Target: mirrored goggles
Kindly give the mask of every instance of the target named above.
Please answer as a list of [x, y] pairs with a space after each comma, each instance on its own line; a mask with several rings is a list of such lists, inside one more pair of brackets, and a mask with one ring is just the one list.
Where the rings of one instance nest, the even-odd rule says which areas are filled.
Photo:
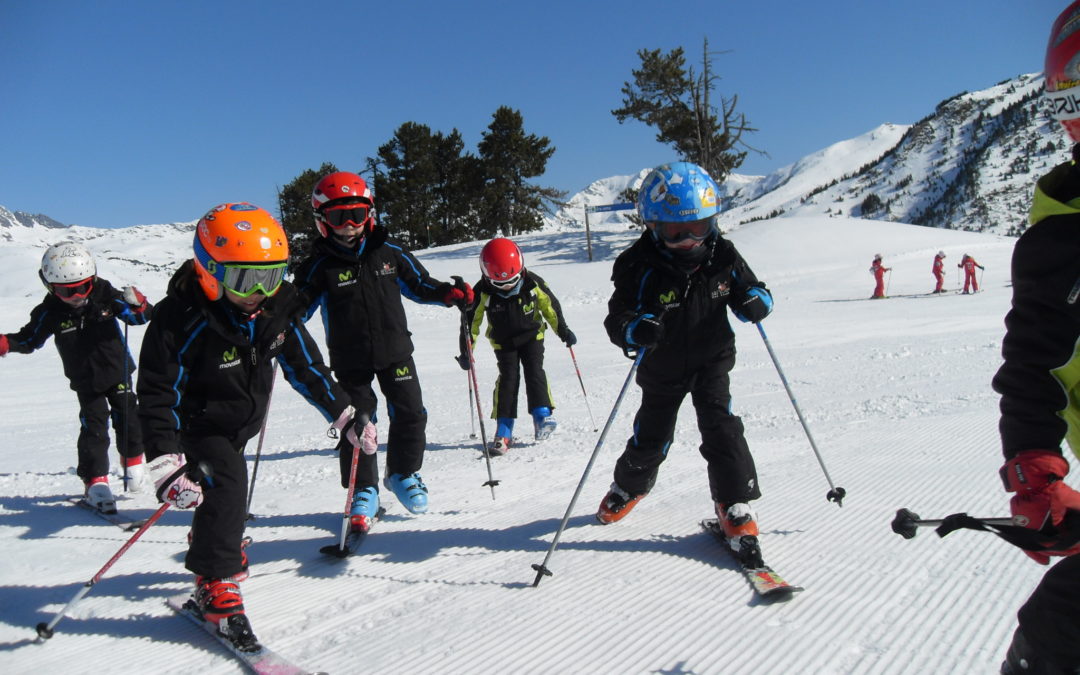
[[520, 281], [521, 275], [519, 273], [505, 280], [488, 279], [489, 283], [496, 288], [502, 290], [508, 290], [514, 287]]
[[339, 229], [349, 226], [362, 227], [369, 218], [371, 210], [370, 206], [362, 204], [349, 204], [324, 208], [321, 212], [323, 219], [330, 228]]
[[710, 217], [693, 221], [679, 222], [658, 222], [654, 224], [655, 231], [660, 238], [667, 242], [674, 243], [680, 242], [686, 239], [692, 239], [696, 241], [701, 241], [707, 238], [714, 229], [715, 217]]
[[85, 298], [93, 291], [93, 277], [88, 278], [77, 282], [69, 283], [50, 283], [50, 287], [53, 293], [58, 297], [64, 299], [80, 299]]
[[236, 295], [245, 298], [257, 292], [261, 293], [266, 296], [272, 296], [278, 291], [287, 271], [287, 263], [284, 262], [270, 265], [248, 265], [224, 263], [218, 266], [224, 268], [224, 272], [219, 280], [224, 287]]

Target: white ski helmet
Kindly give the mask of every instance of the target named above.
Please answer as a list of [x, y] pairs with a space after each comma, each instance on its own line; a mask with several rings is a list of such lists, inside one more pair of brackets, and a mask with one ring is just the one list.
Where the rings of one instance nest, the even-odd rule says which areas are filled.
[[54, 283], [64, 284], [78, 282], [96, 275], [96, 265], [92, 256], [88, 249], [79, 243], [69, 241], [52, 245], [44, 253], [41, 264], [40, 273], [43, 282], [47, 285]]

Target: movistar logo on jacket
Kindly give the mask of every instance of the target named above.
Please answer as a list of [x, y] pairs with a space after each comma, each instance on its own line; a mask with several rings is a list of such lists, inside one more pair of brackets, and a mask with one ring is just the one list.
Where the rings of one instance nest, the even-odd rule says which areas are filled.
[[395, 369], [395, 381], [402, 381], [407, 380], [412, 378], [409, 366], [402, 366], [402, 367]]
[[353, 270], [350, 269], [339, 273], [338, 276], [338, 287], [342, 287], [355, 284], [359, 281], [355, 277]]
[[65, 333], [70, 332], [76, 329], [75, 322], [72, 320], [65, 320], [60, 323], [60, 332]]
[[219, 365], [219, 369], [224, 369], [236, 366], [240, 364], [240, 361], [238, 353], [238, 347], [233, 347], [235, 348], [225, 350], [222, 355], [223, 364]]
[[677, 299], [677, 294], [675, 290], [670, 290], [669, 292], [661, 294], [659, 297], [660, 302], [666, 305], [667, 304], [674, 303]]

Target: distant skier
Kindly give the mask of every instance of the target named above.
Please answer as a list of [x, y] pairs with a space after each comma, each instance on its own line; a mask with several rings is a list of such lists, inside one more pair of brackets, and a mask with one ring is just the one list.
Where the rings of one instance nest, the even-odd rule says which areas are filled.
[[965, 253], [962, 258], [961, 262], [956, 267], [963, 268], [965, 277], [962, 294], [969, 294], [969, 292], [979, 292], [979, 286], [975, 271], [975, 268], [982, 270], [986, 268], [977, 263], [974, 258]]
[[605, 524], [622, 520], [651, 489], [674, 437], [677, 414], [686, 395], [691, 395], [701, 436], [700, 452], [706, 460], [710, 490], [717, 516], [733, 549], [738, 553], [743, 544], [756, 546], [757, 522], [748, 502], [761, 497], [756, 471], [740, 418], [732, 413], [728, 378], [735, 363], [735, 337], [726, 315], [729, 308], [741, 321], [760, 322], [771, 312], [772, 298], [731, 242], [721, 236], [715, 219], [719, 213], [718, 186], [703, 168], [685, 161], [659, 166], [646, 176], [638, 192], [637, 209], [647, 228], [639, 239], [615, 260], [612, 275], [614, 288], [604, 325], [612, 342], [628, 353], [645, 349], [636, 378], [643, 392], [631, 435], [614, 469], [614, 482], [600, 504], [596, 519]]
[[885, 298], [885, 287], [884, 276], [886, 272], [890, 272], [891, 268], [884, 267], [881, 254], [879, 253], [874, 256], [869, 272], [874, 276], [875, 282], [875, 287], [872, 295], [870, 299], [881, 299]]
[[936, 285], [932, 293], [936, 294], [944, 292], [943, 287], [944, 279], [945, 275], [944, 270], [944, 260], [946, 255], [943, 251], [939, 251], [935, 256], [932, 267], [932, 272], [936, 281]]
[[[1064, 481], [1070, 467], [1061, 450], [1062, 439], [1080, 456], [1080, 318], [1080, 304], [1076, 303], [1080, 233], [1080, 145], [1073, 144], [1072, 160], [1059, 165], [1036, 182], [1027, 231], [1015, 243], [1011, 266], [1013, 285], [1012, 307], [1005, 319], [1006, 330], [1002, 351], [1004, 362], [993, 379], [993, 387], [1001, 396], [999, 425], [1005, 462], [1000, 472], [1007, 491], [1016, 493], [1009, 504], [1016, 522], [1058, 539], [1044, 551], [1027, 553], [1040, 564], [1048, 564], [1052, 556], [1065, 557], [1050, 569], [1018, 613], [1018, 625], [1001, 670], [1005, 675], [1080, 673], [1080, 546], [1077, 542], [1077, 524], [1080, 519], [1080, 494]], [[1080, 0], [1071, 3], [1055, 21], [1048, 45], [1044, 72], [1046, 90], [1053, 112], [1075, 144], [1080, 141], [1080, 109], [1075, 105], [1080, 89], [1074, 67], [1080, 56], [1080, 33], [1076, 29]]]
[[[569, 347], [576, 343], [576, 338], [566, 325], [559, 302], [544, 280], [537, 274], [525, 268], [522, 254], [515, 242], [505, 238], [493, 238], [483, 248], [480, 255], [481, 278], [475, 286], [475, 298], [465, 311], [469, 338], [474, 344], [485, 316], [489, 322], [486, 335], [494, 350], [499, 372], [494, 391], [492, 417], [498, 421], [490, 453], [501, 456], [509, 449], [516, 417], [521, 370], [524, 370], [527, 406], [534, 423], [534, 436], [538, 441], [547, 438], [556, 428], [547, 377], [543, 367], [546, 325]], [[470, 366], [464, 333], [458, 363], [466, 371]]]
[[302, 320], [303, 308], [292, 285], [284, 281], [289, 250], [284, 230], [267, 211], [247, 203], [226, 203], [213, 208], [198, 221], [193, 244], [194, 258], [183, 263], [169, 280], [167, 297], [158, 304], [142, 344], [138, 388], [147, 452], [159, 499], [179, 508], [195, 508], [185, 565], [195, 576], [194, 599], [203, 618], [243, 649], [258, 644], [245, 613], [239, 582], [247, 577], [247, 559], [241, 545], [246, 520], [247, 470], [243, 452], [246, 442], [258, 433], [266, 413], [273, 377], [272, 360], [277, 359], [288, 382], [354, 444], [370, 430], [365, 417], [353, 414], [346, 393], [334, 382]]
[[[412, 253], [375, 222], [373, 194], [362, 177], [351, 172], [335, 172], [322, 177], [313, 189], [311, 204], [318, 237], [296, 271], [295, 282], [307, 307], [308, 320], [319, 309], [323, 318], [330, 365], [355, 407], [375, 420], [377, 399], [371, 383], [377, 379], [385, 399], [389, 426], [386, 448], [386, 474], [383, 483], [410, 513], [419, 514], [428, 511], [428, 490], [420, 475], [426, 448], [427, 417], [402, 296], [419, 303], [463, 308], [474, 298], [472, 289], [465, 281], [454, 285], [433, 279]], [[360, 456], [352, 515], [354, 524], [370, 523], [379, 509], [379, 474], [376, 454]], [[347, 483], [353, 447], [343, 439], [339, 447], [342, 486]]]
[[43, 255], [39, 276], [49, 292], [42, 302], [31, 310], [29, 323], [18, 332], [0, 335], [0, 357], [12, 352], [28, 354], [39, 348], [53, 335], [66, 375], [79, 401], [80, 431], [77, 442], [78, 461], [76, 473], [83, 480], [86, 501], [96, 508], [108, 513], [116, 512], [115, 501], [109, 485], [108, 428], [110, 417], [116, 434], [116, 446], [127, 469], [130, 490], [137, 492], [150, 489], [149, 479], [144, 462], [142, 437], [138, 422], [138, 403], [131, 387], [131, 376], [136, 368], [117, 320], [130, 325], [142, 325], [148, 320], [152, 306], [133, 285], [117, 291], [106, 279], [97, 276], [96, 264], [88, 248], [76, 242], [62, 242], [49, 247]]

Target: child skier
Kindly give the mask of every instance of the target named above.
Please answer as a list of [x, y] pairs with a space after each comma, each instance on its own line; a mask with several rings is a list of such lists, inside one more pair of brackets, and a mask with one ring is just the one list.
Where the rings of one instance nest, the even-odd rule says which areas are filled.
[[[413, 356], [413, 346], [401, 297], [424, 303], [463, 307], [473, 299], [472, 289], [464, 281], [454, 285], [432, 279], [418, 260], [402, 244], [388, 237], [387, 229], [374, 223], [372, 193], [361, 176], [347, 172], [335, 172], [321, 178], [311, 194], [314, 222], [320, 237], [314, 241], [311, 252], [296, 271], [295, 280], [307, 306], [307, 318], [321, 308], [331, 368], [357, 409], [376, 421], [376, 396], [371, 384], [377, 377], [390, 419], [384, 483], [411, 514], [425, 513], [428, 507], [428, 490], [420, 475], [426, 443], [427, 416]], [[371, 522], [379, 508], [377, 457], [373, 454], [360, 457], [353, 510], [354, 522]], [[342, 484], [348, 480], [352, 446], [343, 441], [340, 447]]]
[[969, 294], [969, 287], [971, 292], [976, 293], [980, 290], [975, 271], [976, 267], [982, 271], [986, 268], [978, 264], [973, 257], [965, 253], [961, 261], [956, 267], [963, 268], [965, 277], [962, 294]]
[[129, 325], [143, 325], [150, 315], [151, 305], [133, 285], [117, 291], [107, 280], [96, 275], [96, 264], [91, 254], [83, 245], [73, 242], [63, 242], [48, 247], [43, 256], [38, 275], [50, 293], [30, 312], [30, 322], [18, 332], [0, 335], [0, 357], [12, 352], [28, 354], [39, 348], [53, 335], [67, 377], [80, 405], [77, 474], [84, 482], [85, 498], [90, 505], [106, 513], [116, 513], [115, 501], [109, 486], [108, 425], [111, 416], [118, 450], [127, 469], [128, 488], [137, 492], [149, 488], [149, 480], [144, 463], [142, 438], [138, 422], [138, 404], [131, 387], [131, 375], [135, 367], [117, 319]]
[[469, 334], [462, 333], [459, 365], [467, 371], [470, 366], [465, 340], [474, 344], [486, 313], [488, 320], [487, 337], [495, 353], [499, 372], [494, 391], [492, 417], [497, 420], [495, 438], [489, 450], [492, 455], [502, 455], [510, 448], [517, 411], [520, 371], [524, 369], [527, 405], [534, 422], [534, 436], [536, 440], [547, 439], [556, 427], [547, 378], [543, 368], [545, 322], [568, 347], [576, 344], [576, 338], [566, 325], [559, 302], [541, 277], [525, 268], [521, 251], [512, 240], [497, 237], [485, 244], [480, 255], [481, 279], [475, 287], [475, 299], [466, 310], [465, 324]]
[[636, 376], [643, 397], [624, 451], [616, 463], [613, 485], [600, 504], [596, 519], [605, 524], [621, 520], [651, 489], [674, 436], [677, 413], [687, 393], [691, 395], [701, 436], [700, 452], [707, 461], [710, 489], [719, 521], [734, 551], [744, 554], [743, 544], [756, 546], [757, 522], [747, 502], [761, 497], [755, 467], [744, 433], [742, 421], [730, 409], [729, 375], [735, 363], [734, 334], [726, 316], [729, 307], [741, 321], [760, 322], [771, 312], [772, 298], [731, 242], [721, 237], [716, 223], [718, 186], [703, 168], [685, 161], [660, 166], [647, 175], [638, 192], [637, 209], [647, 229], [635, 244], [618, 256], [613, 269], [614, 290], [604, 324], [611, 341], [627, 352], [645, 350]]
[[946, 255], [943, 251], [939, 251], [935, 256], [932, 267], [932, 272], [936, 282], [935, 289], [931, 292], [935, 294], [944, 292], [943, 290], [944, 276], [944, 260]]
[[1061, 13], [1052, 27], [1044, 71], [1046, 92], [1054, 114], [1073, 141], [1072, 160], [1059, 165], [1037, 181], [1029, 217], [1030, 226], [1016, 242], [1012, 258], [1013, 295], [1002, 350], [1004, 361], [993, 380], [993, 388], [1001, 395], [999, 427], [1005, 463], [1000, 472], [1007, 491], [1016, 493], [1009, 504], [1016, 524], [1024, 524], [1059, 540], [1044, 551], [1027, 553], [1039, 563], [1048, 565], [1052, 556], [1063, 558], [1048, 571], [1018, 613], [1018, 624], [1001, 670], [1005, 675], [1080, 673], [1080, 550], [1073, 525], [1080, 516], [1080, 494], [1063, 480], [1070, 468], [1062, 450], [1062, 440], [1067, 441], [1074, 454], [1080, 454], [1080, 403], [1076, 345], [1080, 336], [1076, 299], [1080, 234], [1080, 144], [1080, 109], [1074, 104], [1080, 92], [1074, 66], [1080, 56], [1080, 32], [1075, 31], [1080, 1], [1074, 1]]
[[884, 273], [891, 272], [891, 268], [884, 267], [881, 254], [879, 253], [874, 256], [871, 267], [869, 269], [870, 273], [874, 276], [875, 282], [875, 287], [872, 295], [870, 299], [881, 299], [885, 298], [885, 292]]
[[142, 345], [138, 383], [145, 442], [159, 498], [179, 508], [195, 507], [185, 566], [196, 575], [193, 597], [204, 620], [219, 625], [219, 631], [245, 651], [259, 646], [246, 617], [238, 582], [247, 577], [246, 558], [240, 547], [246, 520], [247, 470], [243, 450], [246, 442], [258, 433], [266, 413], [273, 376], [272, 360], [277, 358], [289, 383], [353, 442], [367, 431], [364, 418], [354, 418], [346, 394], [333, 380], [302, 320], [303, 308], [292, 285], [284, 281], [289, 250], [284, 230], [267, 211], [247, 203], [224, 203], [211, 210], [198, 221], [193, 244], [194, 258], [182, 264], [169, 282], [167, 296], [158, 304]]

